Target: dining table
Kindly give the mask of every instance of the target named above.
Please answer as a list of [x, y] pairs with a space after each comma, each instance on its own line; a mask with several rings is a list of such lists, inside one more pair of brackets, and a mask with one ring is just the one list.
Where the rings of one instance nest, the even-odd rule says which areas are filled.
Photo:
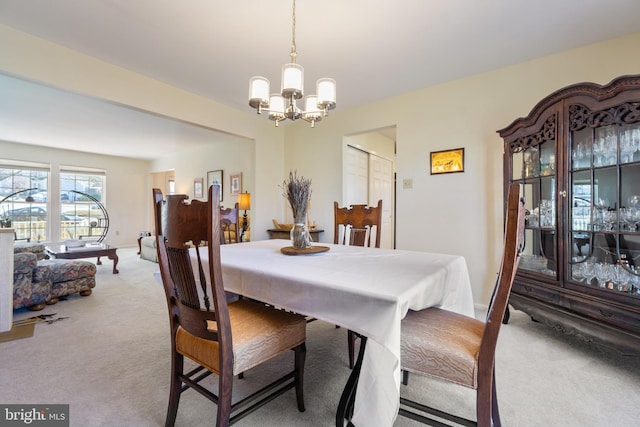
[[[333, 324], [353, 331], [366, 339], [366, 350], [359, 354], [358, 373], [351, 376], [356, 379], [355, 398], [351, 398], [349, 417], [354, 426], [392, 426], [398, 413], [400, 390], [400, 355], [401, 321], [408, 311], [437, 307], [473, 317], [474, 309], [469, 275], [464, 257], [457, 255], [315, 243], [324, 252], [302, 251], [296, 256], [288, 240], [265, 240], [221, 245], [222, 274], [225, 289], [230, 292]], [[199, 250], [203, 262], [207, 263], [207, 250]], [[336, 416], [336, 425], [343, 425], [343, 415]], [[194, 263], [196, 250], [192, 249]]]

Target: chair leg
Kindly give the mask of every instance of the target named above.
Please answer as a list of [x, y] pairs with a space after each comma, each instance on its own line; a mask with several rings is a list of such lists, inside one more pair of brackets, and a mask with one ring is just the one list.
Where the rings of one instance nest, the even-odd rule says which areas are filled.
[[495, 370], [488, 380], [481, 381], [479, 380], [477, 391], [476, 401], [477, 423], [477, 427], [500, 427], [500, 420], [498, 412], [498, 406], [496, 398], [495, 385]]
[[492, 423], [494, 427], [501, 427], [501, 423], [499, 413], [496, 388], [495, 371], [494, 369], [492, 384]]
[[183, 373], [184, 357], [176, 352], [173, 352], [171, 364], [171, 379], [169, 400], [166, 419], [165, 423], [165, 427], [174, 427], [181, 394], [182, 381], [180, 377]]
[[216, 427], [226, 427], [230, 425], [230, 421], [232, 401], [233, 377], [232, 369], [229, 369], [219, 372], [219, 388], [218, 393]]
[[408, 371], [404, 370], [402, 370], [402, 384], [406, 386], [408, 385], [409, 373]]
[[306, 345], [307, 344], [303, 343], [295, 348], [295, 387], [298, 409], [301, 413], [305, 411], [303, 388], [303, 384], [304, 370], [306, 355]]
[[348, 343], [349, 365], [349, 369], [353, 369], [354, 365], [355, 347], [355, 341], [357, 337], [357, 334], [350, 330], [348, 330]]

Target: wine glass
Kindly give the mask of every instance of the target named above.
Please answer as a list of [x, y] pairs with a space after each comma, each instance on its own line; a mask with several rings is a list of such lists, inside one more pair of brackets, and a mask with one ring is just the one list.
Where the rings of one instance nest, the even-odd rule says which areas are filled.
[[598, 287], [602, 288], [607, 287], [607, 282], [612, 279], [612, 273], [610, 268], [610, 264], [604, 263], [595, 263], [595, 272], [596, 278], [598, 282]]
[[586, 279], [586, 284], [591, 285], [596, 278], [595, 259], [593, 258], [589, 258], [584, 264], [582, 268], [583, 277]]

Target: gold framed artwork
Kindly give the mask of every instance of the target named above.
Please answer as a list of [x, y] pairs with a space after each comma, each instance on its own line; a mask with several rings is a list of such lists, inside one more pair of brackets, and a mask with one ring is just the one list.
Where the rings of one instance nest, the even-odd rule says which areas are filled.
[[223, 197], [223, 170], [216, 170], [212, 171], [207, 171], [207, 193], [209, 187], [214, 184], [220, 186], [220, 200], [222, 203]]
[[202, 198], [203, 196], [203, 178], [198, 178], [194, 179], [194, 198]]
[[238, 173], [230, 174], [230, 195], [239, 195], [242, 191], [242, 174], [243, 173], [239, 172]]
[[455, 149], [432, 152], [430, 154], [430, 171], [431, 175], [438, 174], [464, 172], [464, 147]]

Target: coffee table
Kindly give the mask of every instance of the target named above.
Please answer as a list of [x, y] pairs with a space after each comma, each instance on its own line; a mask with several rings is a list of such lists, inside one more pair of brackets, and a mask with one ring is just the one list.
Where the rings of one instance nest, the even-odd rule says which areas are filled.
[[61, 245], [46, 247], [46, 253], [51, 256], [57, 259], [71, 259], [90, 258], [97, 257], [96, 265], [101, 265], [100, 256], [106, 256], [113, 261], [113, 274], [118, 274], [117, 264], [119, 259], [116, 253], [117, 248], [104, 244], [89, 244], [83, 247], [72, 247], [68, 248], [64, 245]]

